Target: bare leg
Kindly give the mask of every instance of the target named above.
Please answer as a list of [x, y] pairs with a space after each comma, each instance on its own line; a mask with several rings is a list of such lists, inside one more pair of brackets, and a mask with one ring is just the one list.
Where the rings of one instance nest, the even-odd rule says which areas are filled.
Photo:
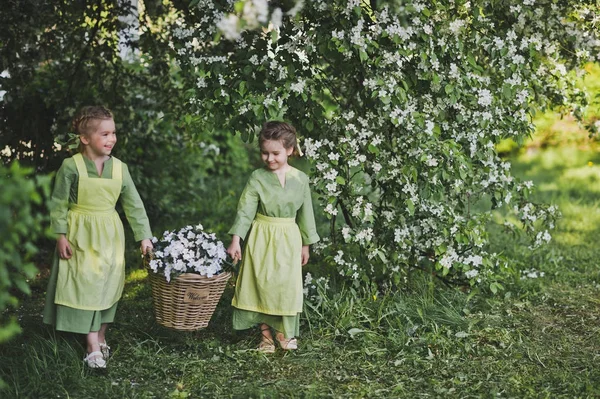
[[97, 368], [106, 368], [106, 363], [100, 350], [100, 346], [98, 340], [98, 331], [88, 333], [86, 338], [87, 342], [87, 355], [84, 359], [88, 367], [96, 369]]
[[95, 332], [91, 332], [87, 334], [87, 352], [90, 353], [98, 351], [100, 351], [99, 341], [98, 337], [100, 332], [96, 331]]
[[261, 324], [260, 327], [262, 336], [261, 341], [259, 345], [258, 350], [264, 353], [275, 353], [275, 347], [272, 334], [270, 326], [266, 324]]
[[104, 323], [100, 325], [102, 326], [98, 332], [98, 342], [101, 343], [106, 344], [106, 332], [108, 325], [108, 323]]
[[261, 324], [260, 327], [262, 335], [262, 340], [268, 342], [273, 342], [273, 338], [270, 326], [266, 324]]
[[104, 323], [100, 325], [102, 326], [98, 332], [98, 338], [100, 349], [102, 353], [104, 360], [108, 360], [110, 356], [110, 348], [107, 344], [106, 339], [106, 332], [108, 325], [108, 323]]

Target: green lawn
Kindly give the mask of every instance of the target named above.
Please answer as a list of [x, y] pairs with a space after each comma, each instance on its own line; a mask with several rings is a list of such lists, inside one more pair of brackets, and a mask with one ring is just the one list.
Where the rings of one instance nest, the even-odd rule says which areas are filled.
[[516, 267], [530, 272], [505, 284], [506, 289], [495, 296], [474, 295], [444, 288], [423, 276], [415, 275], [407, 291], [374, 297], [369, 293], [338, 292], [320, 304], [305, 309], [298, 352], [263, 355], [251, 350], [258, 344], [258, 333], [233, 332], [229, 327], [231, 289], [227, 289], [209, 327], [197, 332], [176, 332], [158, 326], [153, 320], [149, 286], [143, 270], [131, 271], [117, 321], [108, 334], [114, 354], [106, 373], [91, 372], [82, 366], [83, 344], [80, 336], [53, 332], [40, 323], [45, 280], [34, 281], [34, 296], [24, 300], [18, 314], [24, 333], [0, 348], [0, 376], [7, 384], [0, 397], [47, 398], [247, 398], [309, 397], [363, 398], [596, 398], [600, 397], [600, 277], [596, 239], [600, 234], [600, 154], [567, 147], [526, 153], [512, 160], [515, 175], [538, 184], [537, 199], [558, 204], [563, 214], [550, 244], [539, 251], [530, 251], [525, 244], [491, 228], [493, 249], [510, 255]]

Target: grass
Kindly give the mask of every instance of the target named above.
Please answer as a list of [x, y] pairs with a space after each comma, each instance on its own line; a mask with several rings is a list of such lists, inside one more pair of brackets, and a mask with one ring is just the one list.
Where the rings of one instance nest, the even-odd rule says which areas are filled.
[[81, 361], [85, 349], [81, 336], [55, 332], [42, 325], [40, 316], [46, 280], [41, 278], [33, 283], [33, 295], [23, 300], [17, 313], [24, 333], [0, 348], [0, 376], [7, 385], [0, 393], [1, 398], [309, 398], [600, 398], [600, 269], [596, 266], [600, 253], [595, 242], [600, 232], [599, 190], [600, 154], [574, 147], [529, 151], [512, 160], [515, 175], [538, 184], [537, 199], [558, 204], [563, 214], [549, 246], [531, 253], [523, 243], [491, 229], [493, 247], [510, 255], [518, 268], [537, 271], [538, 278], [515, 278], [497, 296], [472, 295], [443, 288], [423, 275], [416, 274], [406, 291], [374, 294], [342, 288], [319, 303], [308, 303], [302, 321], [299, 352], [265, 356], [252, 350], [258, 342], [258, 332], [237, 332], [230, 330], [232, 288], [228, 288], [208, 328], [195, 332], [175, 332], [159, 326], [153, 320], [150, 288], [143, 270], [130, 270], [117, 321], [109, 332], [109, 342], [115, 352], [106, 373], [88, 371]]

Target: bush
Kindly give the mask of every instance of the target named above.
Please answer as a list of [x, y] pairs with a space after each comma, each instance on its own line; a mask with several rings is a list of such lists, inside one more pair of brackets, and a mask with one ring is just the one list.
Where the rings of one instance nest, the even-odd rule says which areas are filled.
[[20, 331], [17, 321], [11, 317], [7, 317], [4, 311], [8, 308], [15, 308], [18, 304], [17, 293], [30, 294], [29, 280], [35, 276], [37, 269], [31, 260], [33, 255], [38, 251], [35, 240], [44, 234], [47, 218], [45, 208], [45, 199], [49, 197], [50, 176], [34, 176], [32, 169], [21, 167], [17, 160], [8, 167], [0, 165], [0, 185], [2, 189], [0, 193], [0, 313], [0, 343], [5, 342]]

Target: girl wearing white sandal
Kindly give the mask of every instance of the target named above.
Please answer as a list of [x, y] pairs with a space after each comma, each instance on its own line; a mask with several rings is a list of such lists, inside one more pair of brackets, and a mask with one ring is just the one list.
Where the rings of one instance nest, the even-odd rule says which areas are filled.
[[[238, 330], [250, 328], [259, 324], [262, 336], [258, 350], [272, 354], [275, 350], [275, 340], [284, 351], [297, 349], [296, 337], [299, 333], [299, 318], [303, 304], [302, 268], [309, 260], [309, 246], [319, 240], [315, 225], [308, 176], [288, 164], [288, 158], [297, 148], [296, 130], [285, 122], [267, 122], [262, 128], [259, 139], [261, 154], [265, 167], [253, 172], [241, 195], [234, 224], [229, 232], [233, 237], [227, 252], [234, 261], [242, 260], [233, 298], [233, 327]], [[243, 259], [240, 242], [241, 237], [246, 239]], [[273, 338], [272, 329], [276, 332]]]
[[116, 201], [120, 201], [137, 240], [141, 242], [141, 251], [145, 253], [153, 248], [150, 239], [152, 235], [145, 209], [125, 164], [110, 155], [117, 139], [112, 113], [102, 106], [83, 107], [73, 124], [74, 130], [80, 135], [80, 153], [66, 159], [57, 173], [50, 205], [52, 228], [58, 236], [46, 298], [44, 313], [44, 322], [52, 325], [58, 330], [86, 334], [87, 342], [87, 353], [83, 361], [91, 368], [105, 368], [110, 349], [106, 342], [106, 332], [108, 324], [113, 322], [124, 284], [125, 273], [124, 242], [124, 228], [115, 207]]

